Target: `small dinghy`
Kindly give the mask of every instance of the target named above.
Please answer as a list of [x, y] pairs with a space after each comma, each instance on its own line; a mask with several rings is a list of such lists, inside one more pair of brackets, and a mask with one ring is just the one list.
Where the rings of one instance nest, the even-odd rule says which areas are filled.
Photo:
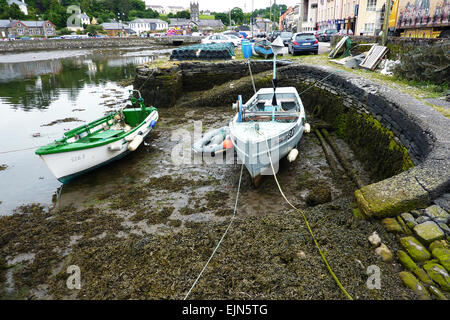
[[268, 40], [264, 39], [260, 41], [254, 43], [254, 51], [260, 56], [266, 59], [273, 56], [273, 51], [271, 46], [272, 44]]
[[[119, 159], [136, 150], [155, 126], [159, 118], [157, 109], [153, 107], [146, 107], [139, 91], [135, 90], [130, 91], [131, 108], [122, 108], [118, 111], [110, 114], [94, 121], [66, 132], [62, 138], [40, 148], [35, 151], [41, 158], [58, 180], [65, 183], [82, 174], [86, 173], [106, 164]], [[138, 100], [131, 94], [136, 91], [139, 96]]]
[[275, 167], [281, 159], [289, 154], [288, 160], [293, 162], [298, 154], [296, 147], [300, 140], [304, 131], [309, 132], [310, 127], [306, 120], [305, 110], [297, 91], [294, 87], [276, 87], [276, 54], [284, 45], [279, 37], [273, 43], [274, 57], [273, 88], [263, 88], [258, 91], [243, 105], [241, 95], [234, 106], [238, 111], [229, 124], [230, 136], [238, 157], [245, 165], [251, 175], [254, 185], [258, 185], [261, 175], [273, 175], [270, 159]]
[[229, 126], [224, 126], [224, 127], [210, 131], [204, 134], [202, 138], [194, 143], [192, 146], [193, 151], [198, 154], [209, 154], [213, 156], [226, 150], [232, 147], [232, 143], [229, 139]]

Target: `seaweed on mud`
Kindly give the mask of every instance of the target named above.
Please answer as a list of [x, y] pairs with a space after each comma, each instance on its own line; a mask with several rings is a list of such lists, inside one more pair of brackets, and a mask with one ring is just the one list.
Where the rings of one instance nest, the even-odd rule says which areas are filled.
[[48, 282], [48, 279], [52, 277], [52, 270], [63, 261], [67, 251], [71, 246], [71, 236], [77, 235], [89, 239], [103, 234], [114, 235], [118, 232], [126, 229], [122, 224], [123, 219], [107, 212], [103, 212], [98, 209], [92, 208], [77, 211], [74, 207], [67, 207], [47, 213], [40, 204], [34, 204], [29, 206], [22, 206], [12, 216], [4, 216], [0, 218], [0, 228], [2, 232], [0, 239], [0, 257], [14, 257], [19, 254], [34, 253], [34, 258], [30, 261], [21, 261], [13, 270], [13, 277], [16, 289], [19, 295], [15, 298], [25, 298], [29, 289]]
[[169, 219], [167, 222], [167, 224], [173, 227], [180, 227], [182, 225], [182, 221], [178, 219], [173, 220]]
[[199, 211], [195, 209], [188, 207], [184, 207], [178, 210], [179, 214], [184, 215], [190, 215], [198, 213]]
[[142, 211], [138, 211], [134, 216], [129, 219], [134, 222], [145, 220], [146, 220], [148, 224], [162, 224], [167, 222], [169, 216], [173, 213], [174, 209], [174, 207], [168, 207], [166, 206], [160, 209], [150, 208], [148, 210]]
[[207, 201], [207, 207], [211, 209], [219, 208], [229, 199], [230, 195], [230, 194], [219, 190], [216, 190], [208, 192], [204, 195]]
[[[303, 218], [295, 211], [290, 210], [279, 214], [267, 214], [262, 216], [238, 217], [225, 240], [194, 289], [190, 298], [197, 299], [344, 299], [343, 295], [328, 272], [304, 224]], [[186, 294], [228, 225], [228, 221], [217, 223], [199, 223], [187, 221], [179, 232], [162, 235], [143, 236], [133, 235], [127, 239], [109, 238], [86, 240], [75, 245], [64, 265], [75, 263], [82, 269], [84, 283], [77, 297], [85, 299], [180, 299]], [[332, 203], [341, 209], [335, 214], [326, 211], [326, 205], [304, 210], [310, 222], [315, 226], [313, 231], [335, 273], [353, 297], [359, 299], [395, 299], [414, 298], [411, 291], [402, 286], [393, 265], [380, 262], [367, 241], [367, 236], [376, 230], [391, 249], [398, 247], [395, 237], [390, 237], [381, 225], [353, 218], [348, 199], [340, 199]], [[378, 265], [383, 275], [383, 290], [369, 290], [365, 284], [367, 280], [366, 268], [373, 264]], [[51, 292], [55, 298], [62, 298], [70, 294], [63, 281], [55, 277], [50, 279]]]
[[187, 187], [198, 187], [207, 186], [213, 183], [214, 180], [209, 179], [207, 180], [196, 180], [188, 179], [177, 176], [166, 175], [159, 177], [151, 177], [145, 185], [145, 187], [151, 189], [164, 190], [168, 190], [173, 192], [180, 191]]
[[332, 200], [331, 191], [330, 187], [325, 184], [321, 184], [323, 185], [315, 185], [310, 191], [306, 198], [306, 202], [308, 206], [313, 206], [329, 202]]

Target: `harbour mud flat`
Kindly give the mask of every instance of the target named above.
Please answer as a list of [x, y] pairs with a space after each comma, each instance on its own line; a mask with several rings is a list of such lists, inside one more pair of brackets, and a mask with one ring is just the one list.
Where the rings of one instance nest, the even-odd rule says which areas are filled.
[[[175, 132], [193, 132], [193, 121], [202, 120], [206, 130], [225, 125], [233, 114], [230, 107], [198, 108], [175, 107], [160, 110], [160, 121], [144, 147], [124, 160], [110, 165], [63, 187], [60, 198], [51, 211], [37, 204], [19, 207], [15, 215], [0, 217], [0, 262], [2, 297], [26, 299], [129, 299], [182, 299], [203, 267], [223, 233], [232, 215], [240, 171], [240, 164], [195, 163], [176, 166], [171, 159], [171, 151], [180, 143], [189, 149], [190, 140]], [[244, 171], [236, 219], [221, 247], [191, 294], [191, 298], [206, 299], [341, 299], [345, 298], [329, 274], [299, 213], [289, 208], [280, 195], [272, 176], [265, 177], [259, 189], [252, 187], [249, 174]], [[278, 174], [284, 192], [295, 205], [304, 210], [317, 240], [334, 271], [350, 294], [357, 299], [414, 299], [414, 293], [402, 285], [397, 273], [401, 268], [398, 262], [384, 263], [375, 252], [366, 238], [376, 230], [385, 244], [394, 251], [399, 246], [393, 234], [387, 233], [380, 223], [367, 221], [354, 216], [353, 184], [343, 171], [341, 177], [333, 177], [316, 136], [311, 134], [303, 137], [299, 146], [300, 155], [295, 163], [281, 162]], [[379, 266], [382, 277], [382, 290], [368, 289], [366, 269], [372, 265]], [[81, 289], [69, 290], [66, 285], [67, 269], [72, 264], [81, 269]], [[338, 140], [364, 180], [370, 179], [343, 141]], [[323, 197], [311, 205], [308, 196], [322, 189]]]

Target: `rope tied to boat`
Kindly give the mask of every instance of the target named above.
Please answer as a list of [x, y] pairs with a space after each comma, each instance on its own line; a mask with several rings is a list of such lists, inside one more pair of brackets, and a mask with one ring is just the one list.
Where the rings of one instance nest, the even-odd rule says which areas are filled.
[[235, 203], [234, 211], [233, 216], [232, 216], [227, 228], [216, 246], [208, 260], [201, 271], [188, 292], [185, 296], [183, 300], [186, 300], [196, 285], [212, 259], [219, 248], [226, 235], [232, 224], [236, 216], [237, 208], [241, 183], [244, 164], [242, 164], [241, 168], [239, 181], [238, 186]]
[[353, 300], [352, 296], [348, 293], [339, 280], [333, 271], [321, 249], [313, 233], [306, 216], [303, 210], [299, 209], [292, 204], [287, 198], [282, 190], [276, 175], [271, 157], [271, 153], [270, 153], [268, 141], [265, 135], [258, 130], [257, 129], [257, 133], [261, 134], [265, 139], [267, 150], [268, 155], [271, 167], [275, 181], [282, 196], [287, 203], [295, 210], [301, 214], [305, 222], [307, 228], [318, 250], [320, 255], [326, 266], [329, 272], [335, 281], [338, 286], [345, 295], [349, 300]]

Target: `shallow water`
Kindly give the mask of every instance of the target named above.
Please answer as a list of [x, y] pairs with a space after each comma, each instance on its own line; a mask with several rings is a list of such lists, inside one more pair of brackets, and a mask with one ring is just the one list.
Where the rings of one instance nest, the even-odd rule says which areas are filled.
[[[0, 151], [0, 166], [7, 165], [6, 169], [0, 171], [0, 215], [11, 214], [18, 205], [37, 202], [47, 205], [52, 204], [52, 196], [61, 185], [54, 177], [39, 157], [33, 153], [38, 146], [44, 145], [62, 136], [65, 131], [95, 119], [114, 108], [128, 96], [127, 88], [121, 87], [117, 82], [133, 77], [137, 65], [169, 53], [171, 49], [163, 48], [148, 49], [137, 48], [116, 50], [84, 50], [40, 52], [0, 55]], [[44, 125], [60, 119], [73, 118], [80, 121], [63, 122], [48, 126]]]

